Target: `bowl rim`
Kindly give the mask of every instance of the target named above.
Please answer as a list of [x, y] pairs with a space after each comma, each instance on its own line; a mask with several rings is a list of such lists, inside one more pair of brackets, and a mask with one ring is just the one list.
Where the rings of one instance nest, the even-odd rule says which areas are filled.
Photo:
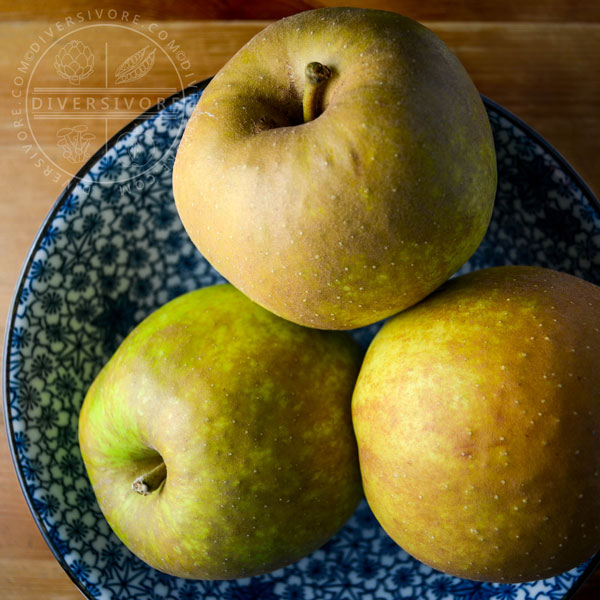
[[[204, 90], [213, 78], [209, 77], [180, 90], [142, 113], [119, 130], [94, 153], [77, 172], [59, 195], [41, 224], [27, 253], [16, 282], [9, 308], [3, 344], [2, 385], [3, 415], [11, 459], [16, 473], [20, 488], [30, 512], [43, 538], [56, 560], [86, 599], [96, 600], [75, 576], [61, 553], [56, 548], [41, 518], [34, 508], [32, 499], [28, 492], [24, 474], [18, 458], [14, 440], [14, 432], [10, 404], [9, 376], [10, 368], [10, 349], [18, 304], [34, 256], [50, 224], [66, 199], [98, 161], [109, 150], [126, 134], [174, 103], [188, 96]], [[548, 153], [579, 188], [600, 218], [600, 201], [578, 173], [564, 157], [540, 134], [523, 120], [507, 109], [481, 93], [484, 106], [493, 110], [520, 129]], [[600, 550], [591, 559], [587, 567], [574, 583], [562, 600], [570, 600], [600, 564]]]

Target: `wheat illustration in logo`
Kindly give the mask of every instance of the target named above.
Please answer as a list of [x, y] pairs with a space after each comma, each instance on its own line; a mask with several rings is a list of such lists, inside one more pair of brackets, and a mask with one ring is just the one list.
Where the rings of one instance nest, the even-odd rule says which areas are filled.
[[57, 73], [72, 84], [78, 85], [83, 80], [87, 78], [93, 72], [94, 56], [90, 48], [81, 41], [71, 40], [60, 49], [54, 60], [54, 67]]
[[146, 46], [136, 52], [122, 62], [116, 70], [114, 75], [116, 84], [129, 83], [133, 82], [142, 78], [152, 69], [155, 60], [156, 48], [147, 53], [148, 46]]
[[74, 125], [76, 126], [62, 128], [57, 132], [58, 144], [63, 150], [63, 157], [72, 163], [79, 163], [90, 155], [90, 142], [95, 139], [95, 135], [88, 131], [87, 125]]

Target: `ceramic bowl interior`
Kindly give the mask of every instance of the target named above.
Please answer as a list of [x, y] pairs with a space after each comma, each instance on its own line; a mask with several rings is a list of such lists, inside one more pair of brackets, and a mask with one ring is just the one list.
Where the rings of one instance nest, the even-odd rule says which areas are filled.
[[[322, 548], [297, 563], [264, 576], [234, 581], [192, 581], [171, 577], [152, 569], [130, 553], [112, 532], [99, 509], [85, 472], [78, 446], [77, 425], [79, 410], [89, 384], [128, 332], [150, 312], [184, 292], [224, 281], [190, 243], [178, 218], [171, 191], [171, 169], [180, 137], [206, 81], [173, 97], [163, 109], [146, 112], [91, 159], [56, 202], [34, 242], [19, 279], [7, 328], [4, 371], [5, 418], [15, 466], [26, 500], [39, 527], [56, 558], [87, 598], [134, 599], [387, 600], [402, 598], [502, 600], [569, 597], [598, 562], [597, 557], [555, 578], [518, 585], [479, 583], [448, 576], [419, 563], [394, 544], [377, 523], [364, 501], [342, 531]], [[600, 205], [588, 188], [567, 164], [541, 137], [497, 104], [485, 100], [497, 147], [499, 183], [492, 223], [482, 245], [461, 272], [497, 265], [527, 264], [559, 269], [600, 284]], [[354, 332], [365, 348], [378, 326], [373, 326]]]

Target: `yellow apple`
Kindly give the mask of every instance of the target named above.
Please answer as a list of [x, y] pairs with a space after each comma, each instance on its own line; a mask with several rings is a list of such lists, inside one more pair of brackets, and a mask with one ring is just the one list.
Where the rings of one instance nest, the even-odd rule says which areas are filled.
[[294, 562], [322, 545], [342, 527], [363, 495], [350, 413], [351, 394], [360, 363], [360, 353], [350, 336], [342, 333], [317, 331], [290, 323], [257, 306], [231, 285], [217, 285], [182, 295], [151, 314], [127, 337], [90, 387], [79, 415], [80, 449], [94, 492], [110, 526], [130, 550], [153, 567], [176, 576], [198, 579], [230, 579], [262, 574]]
[[426, 300], [390, 320], [376, 336], [366, 355], [353, 396], [353, 418], [366, 497], [378, 521], [398, 544], [421, 561], [447, 573], [478, 580], [513, 582], [547, 578], [576, 566], [600, 550], [600, 288], [570, 275], [534, 267], [502, 267], [479, 271], [450, 281]]
[[219, 272], [254, 301], [285, 319], [323, 329], [347, 329], [370, 324], [416, 303], [451, 276], [475, 251], [488, 228], [496, 187], [496, 161], [490, 125], [480, 96], [460, 61], [435, 34], [421, 24], [392, 12], [349, 8], [330, 8], [304, 12], [276, 22], [257, 35], [228, 62], [205, 89], [184, 133], [174, 166], [173, 187], [177, 209], [190, 238]]

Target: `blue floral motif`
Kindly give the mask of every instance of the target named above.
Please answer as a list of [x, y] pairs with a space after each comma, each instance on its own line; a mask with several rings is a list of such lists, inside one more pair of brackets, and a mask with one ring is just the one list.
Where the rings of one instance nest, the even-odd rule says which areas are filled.
[[99, 254], [100, 261], [105, 265], [110, 265], [114, 263], [117, 259], [118, 255], [118, 250], [117, 246], [110, 242], [108, 242], [100, 249]]
[[89, 274], [84, 271], [80, 271], [72, 273], [71, 287], [74, 291], [79, 292], [83, 291], [88, 288], [91, 282], [90, 279]]
[[497, 600], [514, 600], [517, 598], [519, 591], [519, 586], [515, 584], [500, 584], [496, 589], [496, 594]]
[[21, 459], [21, 467], [25, 480], [30, 482], [34, 482], [38, 476], [38, 473], [41, 467], [41, 466], [38, 460], [23, 456]]
[[140, 298], [145, 298], [151, 293], [152, 287], [149, 281], [145, 279], [137, 279], [133, 285], [133, 289], [134, 295]]
[[73, 194], [69, 194], [64, 200], [60, 207], [59, 212], [65, 215], [71, 215], [75, 214], [79, 207], [79, 201], [77, 197]]
[[[89, 483], [87, 486], [79, 490], [76, 495], [76, 500], [77, 506], [90, 510], [97, 507], [95, 496], [92, 489]], [[108, 563], [107, 556], [103, 553], [102, 558]], [[112, 545], [116, 545], [114, 541]]]
[[64, 332], [60, 325], [56, 324], [49, 324], [46, 329], [46, 334], [47, 338], [50, 343], [54, 342], [58, 342], [62, 341], [64, 336]]
[[[136, 309], [136, 304], [129, 300], [127, 295], [123, 294], [115, 298], [105, 297], [104, 304], [104, 310], [93, 320], [93, 324], [103, 332], [105, 343], [109, 348], [115, 348], [117, 343], [133, 328]], [[100, 283], [105, 289], [110, 286], [102, 285], [104, 281]], [[105, 278], [105, 280], [115, 281], [112, 278]], [[109, 287], [117, 287], [115, 283]]]
[[31, 278], [41, 282], [46, 282], [52, 279], [54, 273], [54, 269], [46, 261], [42, 259], [38, 259], [32, 263], [30, 274]]
[[81, 519], [77, 519], [72, 522], [66, 525], [66, 529], [69, 536], [71, 538], [78, 542], [83, 541], [86, 537], [89, 531], [89, 529]]
[[48, 530], [48, 537], [49, 541], [52, 545], [55, 550], [59, 555], [63, 556], [69, 553], [70, 547], [60, 534], [57, 525], [52, 525]]
[[89, 214], [84, 217], [83, 222], [82, 230], [84, 234], [93, 235], [100, 232], [104, 224], [104, 220], [100, 214]]
[[117, 163], [115, 156], [111, 154], [107, 154], [99, 160], [97, 168], [99, 173], [103, 174], [107, 173], [112, 174], [114, 170]]
[[53, 369], [54, 363], [53, 359], [49, 355], [45, 353], [41, 353], [34, 357], [31, 366], [31, 373], [34, 377], [38, 377], [44, 379], [49, 376]]
[[68, 453], [61, 459], [59, 464], [61, 469], [65, 476], [75, 477], [81, 474], [81, 460], [79, 456], [76, 456], [72, 453]]
[[306, 596], [304, 587], [299, 583], [295, 583], [291, 584], [287, 584], [283, 586], [283, 590], [280, 596], [283, 600], [304, 600]]
[[17, 432], [14, 436], [14, 447], [20, 455], [21, 454], [25, 453], [28, 449], [29, 444], [27, 435], [23, 432]]
[[132, 268], [139, 269], [147, 262], [149, 255], [146, 249], [140, 248], [132, 248], [129, 257], [129, 263]]
[[30, 295], [30, 289], [28, 288], [24, 288], [21, 292], [19, 300], [22, 303], [27, 303], [28, 300]]
[[227, 600], [279, 600], [273, 591], [274, 583], [270, 581], [254, 577], [245, 585], [235, 581], [230, 587], [226, 596]]
[[109, 187], [105, 187], [102, 191], [103, 200], [105, 201], [107, 205], [118, 205], [122, 195], [122, 191], [119, 185], [114, 185]]
[[69, 397], [75, 392], [77, 388], [75, 379], [71, 374], [67, 373], [67, 374], [58, 375], [55, 383], [57, 392], [62, 396]]
[[87, 323], [91, 321], [94, 315], [94, 308], [92, 304], [88, 301], [82, 299], [75, 307], [73, 311], [73, 315], [75, 319], [81, 323]]
[[329, 576], [328, 571], [328, 567], [327, 563], [323, 560], [313, 559], [308, 560], [307, 568], [305, 570], [306, 575], [312, 580], [318, 583], [327, 580]]
[[37, 426], [42, 432], [46, 430], [50, 429], [55, 426], [58, 422], [59, 416], [57, 412], [52, 406], [43, 406], [38, 417], [36, 418], [35, 422]]
[[42, 307], [46, 313], [51, 315], [59, 312], [62, 306], [63, 302], [63, 298], [58, 292], [54, 291], [50, 291], [43, 296], [41, 300]]
[[140, 217], [137, 213], [131, 212], [127, 212], [123, 214], [121, 222], [121, 226], [123, 230], [128, 232], [135, 231], [138, 227], [141, 221]]
[[160, 229], [164, 229], [171, 225], [176, 218], [176, 216], [171, 208], [166, 206], [160, 206], [158, 210], [154, 212], [154, 220], [156, 227]]
[[452, 586], [452, 591], [453, 597], [457, 600], [490, 600], [496, 596], [496, 587], [492, 583], [469, 581], [465, 580], [459, 582]]
[[202, 600], [199, 590], [192, 584], [188, 583], [183, 589], [179, 591], [178, 596], [178, 600]]
[[[444, 598], [451, 598], [452, 589], [453, 585], [453, 578], [449, 576], [445, 575], [438, 575], [433, 577], [429, 585], [429, 589], [430, 589], [433, 597], [440, 600]], [[497, 599], [500, 600], [500, 597]]]
[[[97, 504], [82, 463], [77, 440], [77, 416], [88, 386], [123, 338], [143, 318], [176, 294], [224, 281], [188, 240], [175, 208], [171, 188], [171, 170], [180, 136], [201, 92], [193, 91], [166, 103], [164, 110], [149, 114], [121, 134], [114, 145], [60, 199], [34, 246], [17, 291], [7, 339], [7, 424], [18, 470], [32, 511], [41, 524], [46, 539], [87, 598], [108, 598], [125, 600], [383, 600], [406, 598], [417, 600], [564, 600], [585, 571], [585, 564], [559, 576], [537, 582], [513, 585], [472, 582], [440, 573], [414, 560], [385, 534], [364, 500], [342, 531], [320, 549], [294, 564], [264, 576], [235, 581], [193, 581], [172, 577], [151, 568], [130, 553], [109, 528]], [[488, 102], [487, 107], [496, 142], [499, 182], [494, 212], [487, 235], [461, 273], [495, 265], [532, 264], [566, 270], [600, 285], [600, 206], [551, 148], [505, 111]], [[352, 332], [365, 349], [381, 323]]]
[[41, 247], [47, 247], [51, 246], [58, 236], [60, 232], [60, 228], [56, 226], [49, 226], [41, 242]]
[[90, 582], [86, 580], [86, 591], [90, 596], [92, 598], [99, 598], [103, 595], [102, 591], [98, 585], [92, 582]]
[[36, 511], [42, 518], [52, 517], [61, 506], [61, 504], [58, 498], [51, 494], [45, 494], [39, 499], [33, 498], [33, 504]]
[[28, 411], [37, 405], [39, 401], [39, 392], [33, 385], [28, 382], [22, 382], [19, 391], [18, 399], [21, 407], [24, 411]]

